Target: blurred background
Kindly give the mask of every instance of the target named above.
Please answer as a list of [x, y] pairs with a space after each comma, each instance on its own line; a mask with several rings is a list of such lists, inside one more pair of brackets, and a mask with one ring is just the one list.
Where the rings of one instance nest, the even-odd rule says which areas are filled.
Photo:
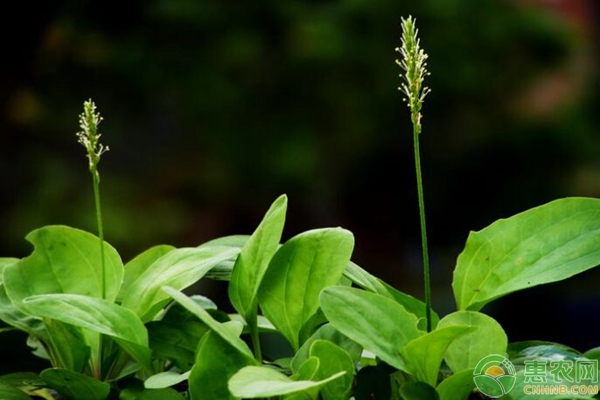
[[[432, 262], [434, 308], [442, 315], [455, 310], [450, 287], [454, 265], [470, 230], [479, 230], [499, 219], [562, 196], [600, 196], [600, 85], [598, 64], [600, 5], [593, 0], [428, 0], [230, 1], [188, 0], [68, 1], [7, 5], [2, 35], [5, 42], [0, 78], [0, 255], [26, 257], [32, 249], [23, 237], [34, 228], [49, 224], [65, 224], [96, 232], [91, 183], [83, 148], [77, 142], [78, 118], [84, 99], [93, 98], [105, 120], [102, 124], [103, 142], [112, 148], [100, 162], [106, 238], [126, 259], [159, 242], [192, 247], [217, 236], [252, 232], [271, 202], [282, 192], [290, 197], [285, 239], [307, 229], [339, 225], [351, 230], [356, 236], [355, 262], [401, 290], [423, 299], [418, 214], [411, 130], [408, 112], [397, 89], [401, 72], [394, 62], [400, 41], [400, 17], [415, 15], [422, 43], [430, 58], [428, 84], [433, 90], [426, 100], [421, 145]], [[600, 271], [592, 270], [564, 283], [548, 285], [506, 297], [483, 310], [503, 323], [511, 341], [535, 339], [562, 342], [583, 351], [600, 345], [597, 316], [600, 311]], [[14, 331], [0, 336], [0, 371], [33, 366], [30, 356], [12, 354], [24, 338]], [[224, 306], [222, 285], [202, 289]]]

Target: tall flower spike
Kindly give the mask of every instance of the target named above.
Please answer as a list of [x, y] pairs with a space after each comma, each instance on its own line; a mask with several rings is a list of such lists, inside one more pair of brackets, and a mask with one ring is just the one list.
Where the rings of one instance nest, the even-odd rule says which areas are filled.
[[420, 46], [420, 41], [418, 37], [418, 30], [415, 26], [415, 20], [411, 15], [407, 18], [402, 18], [402, 47], [396, 49], [402, 56], [402, 60], [396, 60], [396, 63], [404, 70], [404, 74], [400, 75], [404, 81], [398, 89], [406, 95], [405, 100], [411, 111], [411, 117], [413, 123], [417, 128], [419, 134], [421, 131], [421, 110], [424, 99], [431, 90], [427, 87], [423, 86], [424, 79], [429, 74], [427, 70], [427, 61], [428, 56]]
[[109, 150], [109, 146], [105, 146], [99, 142], [101, 136], [98, 132], [98, 126], [101, 122], [102, 118], [99, 113], [96, 112], [96, 106], [91, 99], [84, 103], [84, 111], [79, 117], [79, 123], [82, 130], [77, 133], [78, 141], [81, 144], [86, 148], [90, 171], [94, 175], [99, 178], [99, 174], [97, 168], [101, 155]]
[[402, 46], [396, 49], [403, 57], [395, 62], [405, 71], [402, 77], [404, 81], [399, 88], [406, 96], [405, 100], [410, 110], [413, 129], [413, 137], [418, 197], [420, 218], [424, 280], [427, 332], [431, 332], [432, 328], [431, 305], [430, 274], [426, 226], [424, 197], [420, 157], [419, 138], [422, 129], [421, 122], [421, 110], [424, 99], [429, 92], [429, 88], [423, 86], [424, 79], [428, 75], [426, 61], [428, 57], [420, 47], [420, 44], [414, 18], [410, 16], [401, 20], [402, 30]]

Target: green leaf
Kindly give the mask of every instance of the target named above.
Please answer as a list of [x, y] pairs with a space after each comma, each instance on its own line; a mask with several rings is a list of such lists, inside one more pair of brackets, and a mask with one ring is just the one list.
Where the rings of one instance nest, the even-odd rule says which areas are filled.
[[589, 350], [584, 353], [584, 357], [591, 359], [600, 360], [600, 347], [596, 347]]
[[171, 251], [175, 249], [175, 247], [168, 245], [158, 245], [146, 250], [124, 265], [124, 276], [120, 291], [117, 297], [117, 301], [121, 302], [125, 294], [133, 282], [139, 278], [154, 262]]
[[122, 306], [131, 309], [145, 322], [152, 319], [168, 301], [168, 297], [162, 290], [162, 286], [170, 286], [178, 290], [186, 288], [197, 282], [212, 268], [220, 262], [231, 259], [237, 256], [239, 250], [229, 247], [203, 247], [198, 248], [185, 248], [173, 250], [160, 258], [147, 268], [141, 276], [133, 282], [123, 297]]
[[52, 359], [52, 366], [68, 369], [77, 372], [83, 372], [91, 357], [95, 357], [96, 361], [99, 356], [97, 351], [93, 353], [87, 336], [76, 326], [53, 319], [44, 319], [44, 323], [46, 327], [48, 336], [48, 343], [52, 345], [47, 348], [48, 354]]
[[237, 248], [241, 250], [246, 244], [250, 237], [249, 235], [231, 235], [227, 236], [221, 237], [208, 241], [197, 247], [224, 247], [222, 246]]
[[[419, 320], [419, 329], [426, 330], [426, 304], [423, 302], [407, 294], [401, 292], [374, 276], [370, 274], [353, 262], [349, 262], [344, 273], [354, 284], [368, 291], [382, 295], [396, 301], [408, 311], [416, 315]], [[431, 309], [432, 326], [435, 330], [440, 317]]]
[[0, 258], [0, 285], [4, 284], [3, 283], [3, 272], [6, 266], [14, 264], [20, 261], [20, 259], [14, 258]]
[[325, 340], [315, 340], [311, 346], [310, 351], [310, 356], [318, 358], [320, 362], [320, 365], [315, 379], [325, 379], [341, 371], [346, 373], [339, 379], [334, 380], [324, 385], [321, 390], [321, 394], [324, 400], [345, 400], [349, 396], [354, 378], [354, 362], [347, 352], [333, 343]]
[[[202, 339], [199, 345], [197, 355], [197, 361], [192, 370], [189, 379], [189, 390], [192, 400], [218, 400], [235, 399], [228, 390], [228, 381], [235, 373], [244, 367], [250, 365], [255, 365], [257, 362], [245, 353], [241, 352], [220, 336], [216, 332], [212, 331], [206, 334]], [[240, 324], [234, 321], [223, 324], [222, 328], [226, 330], [231, 330], [231, 335], [238, 335]]]
[[34, 388], [34, 387], [43, 385], [43, 380], [42, 382], [38, 374], [31, 372], [18, 372], [16, 373], [12, 373], [0, 376], [0, 384], [11, 386], [16, 388], [20, 388], [25, 390]]
[[466, 400], [475, 387], [475, 384], [473, 378], [473, 367], [456, 373], [448, 377], [439, 384], [436, 389], [440, 397], [440, 400]]
[[332, 325], [342, 333], [376, 355], [389, 364], [401, 370], [408, 372], [406, 363], [399, 353], [407, 343], [423, 334], [423, 332], [417, 329], [417, 317], [396, 302], [384, 296], [354, 288], [338, 287], [331, 287], [324, 290], [320, 296], [321, 307]]
[[[244, 246], [250, 235], [232, 235], [215, 239], [198, 246], [203, 248], [206, 247], [225, 246], [237, 249], [239, 253]], [[234, 265], [235, 259], [222, 261], [206, 273], [205, 278], [229, 282]]]
[[166, 371], [150, 376], [144, 383], [145, 388], [150, 389], [158, 389], [167, 388], [178, 384], [188, 379], [190, 375], [190, 371], [183, 373], [179, 373], [170, 371]]
[[[146, 324], [149, 334], [150, 348], [152, 349], [154, 357], [166, 360], [170, 360], [183, 371], [190, 370], [195, 362], [196, 349], [201, 338], [210, 329], [193, 314], [178, 303], [173, 303], [167, 308], [166, 312], [159, 321], [152, 321]], [[208, 298], [201, 296], [195, 295], [190, 297], [195, 302], [206, 310], [216, 310], [217, 306]]]
[[[239, 333], [234, 332], [230, 329], [224, 328], [224, 324], [220, 323], [210, 316], [211, 315], [192, 299], [188, 297], [184, 294], [170, 287], [164, 287], [163, 290], [176, 301], [196, 316], [213, 331], [241, 353], [253, 358], [252, 353], [244, 341], [239, 338]], [[233, 321], [231, 323], [239, 324], [241, 333], [241, 324]]]
[[31, 400], [31, 398], [21, 390], [5, 384], [0, 383], [0, 398], [4, 400]]
[[353, 362], [357, 362], [360, 358], [362, 347], [358, 344], [341, 333], [330, 324], [328, 323], [319, 328], [310, 338], [306, 340], [294, 356], [291, 362], [291, 367], [292, 371], [296, 372], [309, 356], [310, 346], [317, 340], [326, 340], [335, 344], [342, 348], [350, 355]]
[[4, 286], [0, 284], [0, 319], [6, 323], [31, 335], [46, 340], [48, 337], [45, 326], [40, 318], [30, 316], [18, 309], [8, 297]]
[[557, 360], [575, 360], [585, 358], [580, 352], [570, 347], [558, 343], [539, 341], [524, 341], [510, 343], [507, 348], [508, 357], [511, 362], [516, 365], [524, 365], [525, 361], [538, 360], [546, 360], [550, 361]]
[[295, 381], [278, 371], [269, 367], [260, 366], [249, 366], [243, 368], [232, 377], [229, 382], [229, 390], [235, 396], [245, 398], [260, 398], [285, 395], [310, 389], [315, 387], [319, 387], [343, 376], [346, 372], [339, 372], [328, 378], [320, 381], [305, 380], [299, 381]]
[[284, 225], [287, 206], [287, 197], [283, 194], [270, 207], [259, 226], [248, 240], [237, 258], [232, 272], [229, 287], [229, 298], [235, 309], [247, 320], [256, 312], [258, 290], [269, 264], [279, 245]]
[[23, 305], [33, 314], [41, 317], [53, 319], [70, 324], [95, 332], [113, 337], [126, 351], [146, 368], [151, 370], [147, 331], [140, 319], [131, 311], [105, 300], [85, 296], [66, 294], [50, 294], [33, 296], [24, 300]]
[[439, 400], [439, 396], [435, 389], [431, 386], [423, 382], [406, 382], [401, 386], [400, 391], [403, 400]]
[[187, 370], [191, 369], [195, 361], [195, 354], [199, 341], [204, 334], [209, 331], [208, 327], [200, 321], [194, 316], [194, 321], [185, 321], [177, 322], [153, 321], [146, 324], [149, 335], [150, 347], [153, 351], [155, 357], [170, 360], [177, 366], [183, 370]]
[[286, 242], [274, 255], [259, 290], [259, 302], [264, 315], [273, 323], [296, 351], [301, 344], [299, 335], [303, 326], [317, 311], [319, 307], [318, 300], [319, 293], [326, 287], [334, 285], [339, 281], [350, 258], [354, 243], [353, 235], [348, 231], [340, 228], [333, 228], [308, 231], [298, 235]]
[[469, 236], [465, 249], [459, 256], [454, 274], [453, 287], [456, 300], [459, 310], [479, 310], [488, 302], [515, 291], [565, 279], [600, 264], [600, 199], [584, 198], [567, 198], [554, 201], [508, 218], [499, 220], [479, 232], [472, 232]]
[[47, 369], [41, 372], [41, 377], [50, 387], [54, 389], [63, 396], [70, 399], [85, 400], [105, 400], [108, 396], [110, 389], [110, 385], [106, 383], [70, 370], [62, 369]]
[[138, 317], [131, 311], [106, 300], [71, 294], [49, 294], [29, 297], [23, 301], [30, 312], [41, 317], [54, 319], [109, 336], [126, 340], [144, 346], [148, 346], [148, 338], [146, 329]]
[[[27, 235], [26, 239], [34, 245], [34, 251], [30, 256], [14, 264], [6, 266], [4, 272], [4, 280], [8, 296], [17, 308], [21, 308], [23, 298], [41, 294], [62, 293], [76, 294], [99, 298], [102, 298], [102, 266], [100, 260], [100, 239], [90, 233], [64, 226], [48, 226], [34, 231]], [[123, 277], [123, 266], [119, 255], [114, 248], [105, 242], [104, 246], [106, 287], [106, 299], [113, 302], [120, 288]]]
[[[320, 365], [320, 360], [316, 357], [308, 357], [302, 364], [294, 374], [290, 378], [295, 381], [305, 381], [314, 380], [317, 375]], [[297, 392], [283, 396], [283, 400], [318, 400], [320, 387], [313, 387], [303, 391]]]
[[482, 358], [492, 354], [505, 355], [508, 343], [506, 334], [501, 326], [492, 318], [484, 314], [474, 311], [460, 311], [450, 314], [440, 320], [437, 328], [440, 329], [451, 326], [464, 326], [473, 327], [473, 330], [464, 334], [460, 337], [454, 340], [448, 347], [445, 358], [446, 362], [452, 371], [456, 372], [475, 367]]
[[441, 363], [449, 346], [455, 339], [468, 332], [475, 329], [466, 326], [449, 326], [445, 328], [440, 328], [407, 343], [402, 352], [402, 354], [406, 361], [409, 371], [413, 375], [419, 380], [433, 386], [437, 385], [438, 374]]

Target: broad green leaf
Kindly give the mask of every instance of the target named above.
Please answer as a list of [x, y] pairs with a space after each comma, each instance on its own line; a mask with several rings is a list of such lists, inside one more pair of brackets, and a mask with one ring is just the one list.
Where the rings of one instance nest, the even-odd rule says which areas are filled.
[[127, 263], [125, 264], [123, 281], [116, 301], [122, 301], [123, 297], [133, 282], [139, 278], [154, 262], [171, 251], [175, 249], [175, 247], [168, 245], [158, 245], [146, 250]]
[[148, 346], [148, 338], [146, 329], [138, 317], [131, 311], [108, 301], [84, 296], [69, 294], [49, 294], [30, 297], [24, 300], [24, 304], [31, 313], [44, 318], [50, 318], [84, 328], [95, 332], [129, 341], [144, 346]]
[[[197, 355], [197, 361], [192, 370], [189, 379], [189, 390], [192, 400], [218, 400], [235, 399], [228, 390], [228, 381], [235, 373], [244, 367], [250, 365], [254, 365], [258, 362], [245, 353], [239, 351], [215, 332], [211, 331], [206, 334], [202, 339], [199, 345]], [[234, 321], [223, 324], [223, 330], [230, 330], [232, 335], [239, 335], [240, 324]]]
[[4, 400], [31, 400], [31, 398], [21, 390], [5, 384], [0, 383], [0, 398]]
[[[239, 333], [235, 333], [230, 329], [225, 328], [223, 324], [217, 321], [205, 310], [192, 299], [188, 297], [184, 294], [170, 287], [164, 287], [163, 290], [176, 301], [196, 316], [213, 331], [241, 353], [253, 358], [252, 353], [244, 341], [239, 338]], [[231, 321], [235, 324], [239, 324], [241, 333], [241, 325], [237, 322]]]
[[[166, 312], [159, 321], [152, 321], [146, 324], [149, 333], [150, 347], [152, 349], [154, 357], [166, 360], [170, 360], [183, 371], [190, 370], [195, 362], [195, 355], [198, 344], [202, 336], [210, 329], [193, 314], [178, 303], [174, 302], [167, 308]], [[189, 297], [195, 302], [206, 310], [216, 310], [217, 306], [209, 299], [202, 296], [195, 295]]]
[[466, 400], [475, 387], [475, 384], [473, 378], [473, 367], [454, 374], [445, 379], [438, 385], [436, 389], [440, 397], [440, 400]]
[[36, 317], [33, 317], [19, 310], [8, 297], [4, 286], [0, 284], [0, 319], [9, 325], [28, 333], [43, 340], [48, 338], [44, 325], [41, 319]]
[[177, 366], [183, 370], [187, 370], [191, 369], [195, 361], [195, 354], [199, 341], [204, 334], [209, 331], [208, 327], [200, 321], [194, 315], [194, 320], [185, 320], [178, 322], [153, 321], [146, 324], [148, 330], [149, 336], [150, 347], [153, 351], [154, 357], [172, 361]]
[[440, 400], [439, 396], [434, 387], [431, 386], [426, 383], [422, 382], [417, 382], [411, 381], [403, 384], [400, 389], [400, 393], [403, 400]]
[[589, 350], [584, 353], [584, 357], [591, 359], [600, 360], [600, 347], [596, 347]]
[[167, 388], [178, 384], [188, 379], [190, 375], [190, 370], [184, 373], [180, 373], [167, 371], [150, 376], [144, 383], [145, 388], [150, 389], [158, 389]]
[[[208, 247], [225, 246], [241, 250], [250, 236], [248, 235], [233, 235], [214, 239], [199, 246], [203, 248]], [[206, 273], [205, 278], [223, 281], [229, 281], [231, 276], [235, 261], [235, 259], [222, 261]]]
[[357, 362], [360, 358], [362, 347], [358, 344], [341, 333], [330, 324], [328, 323], [319, 328], [310, 338], [306, 340], [294, 356], [291, 362], [291, 368], [295, 373], [301, 365], [309, 358], [309, 353], [312, 343], [318, 340], [326, 340], [335, 344], [345, 350], [350, 355], [353, 362]]
[[[41, 317], [48, 318], [74, 325], [91, 331], [113, 337], [132, 357], [147, 369], [151, 369], [150, 362], [150, 351], [148, 347], [148, 338], [147, 331], [140, 319], [131, 311], [106, 300], [77, 295], [63, 294], [50, 294], [33, 296], [24, 300], [23, 304], [30, 313]], [[92, 344], [92, 348], [97, 347]]]
[[[368, 291], [379, 294], [394, 300], [404, 307], [407, 311], [416, 315], [419, 320], [419, 326], [422, 330], [426, 330], [426, 307], [425, 303], [407, 294], [401, 292], [369, 273], [353, 262], [349, 262], [344, 273], [345, 276], [358, 286]], [[435, 330], [440, 317], [431, 309], [432, 326]]]
[[131, 284], [123, 298], [122, 306], [131, 309], [145, 322], [150, 321], [168, 301], [168, 295], [162, 291], [162, 286], [170, 286], [178, 290], [186, 288], [195, 283], [204, 276], [206, 272], [222, 261], [232, 259], [238, 254], [238, 250], [230, 247], [206, 247], [204, 248], [185, 248], [173, 250], [160, 258], [147, 268], [141, 276]]
[[0, 285], [4, 284], [3, 283], [3, 272], [6, 266], [14, 264], [20, 261], [20, 259], [14, 258], [0, 258]]
[[474, 329], [467, 326], [457, 326], [459, 325], [440, 328], [407, 343], [401, 353], [406, 361], [410, 373], [420, 381], [432, 386], [437, 385], [438, 374], [442, 360], [450, 344], [457, 338]]
[[[306, 381], [315, 380], [321, 363], [317, 357], [308, 357], [302, 364], [294, 374], [290, 378], [295, 381]], [[303, 391], [297, 392], [283, 396], [283, 400], [318, 400], [320, 387], [314, 387]]]
[[350, 258], [354, 243], [353, 235], [348, 231], [340, 228], [333, 228], [308, 231], [298, 235], [286, 242], [274, 255], [266, 272], [259, 290], [259, 302], [264, 315], [276, 326], [281, 333], [290, 343], [295, 351], [300, 345], [300, 332], [303, 326], [317, 311], [319, 307], [318, 298], [320, 291], [326, 287], [334, 285], [339, 281]]
[[[42, 294], [63, 293], [74, 294], [102, 298], [102, 266], [100, 260], [100, 239], [90, 233], [64, 226], [48, 226], [34, 231], [27, 235], [26, 239], [34, 245], [34, 250], [32, 254], [19, 262], [5, 267], [4, 274], [4, 281], [8, 296], [17, 308], [21, 308], [21, 303], [24, 298]], [[114, 301], [121, 285], [123, 277], [123, 265], [119, 255], [114, 248], [105, 242], [104, 246], [106, 287], [106, 300]]]
[[318, 329], [320, 327], [327, 323], [327, 319], [320, 308], [305, 322], [300, 331], [298, 336], [299, 338], [299, 343], [302, 344], [312, 336]]
[[327, 383], [339, 378], [345, 374], [345, 372], [339, 372], [326, 379], [319, 381], [306, 380], [300, 381], [295, 381], [278, 371], [269, 367], [259, 366], [249, 366], [243, 368], [232, 377], [229, 381], [229, 390], [235, 396], [245, 398], [261, 398], [284, 395], [302, 391], [316, 387], [321, 387]]
[[15, 373], [12, 373], [0, 376], [0, 384], [6, 385], [26, 390], [29, 389], [33, 389], [34, 387], [43, 385], [43, 382], [40, 378], [38, 374], [31, 372], [19, 372]]
[[231, 276], [228, 293], [231, 302], [235, 309], [247, 320], [252, 319], [252, 315], [256, 314], [258, 289], [269, 264], [279, 245], [284, 225], [287, 206], [287, 197], [283, 194], [270, 207], [259, 226], [245, 244], [235, 262]]
[[438, 329], [453, 326], [464, 326], [473, 327], [473, 330], [464, 334], [460, 337], [454, 340], [448, 347], [445, 357], [446, 362], [452, 371], [456, 372], [475, 367], [482, 358], [492, 354], [505, 355], [508, 343], [506, 334], [501, 326], [492, 318], [484, 314], [474, 311], [460, 311], [450, 314], [441, 319], [438, 325]]
[[459, 256], [454, 274], [453, 287], [455, 297], [459, 310], [479, 310], [488, 302], [515, 291], [565, 279], [600, 264], [600, 199], [584, 198], [564, 198], [529, 210], [507, 219], [501, 219], [478, 232], [471, 232], [464, 250]]
[[99, 381], [93, 378], [65, 369], [45, 369], [40, 375], [45, 382], [63, 396], [70, 399], [85, 400], [105, 400], [108, 396], [111, 387], [108, 383]]
[[343, 400], [347, 399], [352, 387], [354, 376], [354, 362], [347, 352], [333, 343], [325, 340], [315, 340], [310, 348], [310, 356], [319, 358], [320, 364], [317, 374], [316, 379], [325, 379], [341, 371], [346, 372], [342, 377], [326, 384], [321, 389], [321, 393], [323, 400]]
[[48, 340], [45, 342], [52, 346], [46, 349], [54, 367], [68, 369], [77, 372], [83, 372], [89, 361], [97, 361], [99, 356], [97, 349], [95, 347], [96, 352], [91, 351], [90, 342], [96, 338], [90, 339], [76, 326], [56, 320], [45, 318], [43, 323], [46, 327]]
[[342, 333], [376, 355], [389, 364], [401, 370], [408, 372], [406, 363], [399, 353], [407, 343], [423, 334], [417, 327], [417, 317], [396, 302], [381, 295], [354, 288], [338, 287], [331, 287], [324, 290], [320, 296], [321, 307], [332, 325]]
[[197, 247], [224, 247], [222, 246], [237, 248], [241, 250], [246, 244], [250, 237], [249, 235], [229, 235], [231, 236], [226, 236], [214, 239], [204, 243]]
[[558, 343], [539, 341], [524, 341], [510, 343], [507, 348], [508, 357], [511, 362], [516, 365], [524, 365], [525, 361], [538, 360], [540, 361], [545, 360], [549, 361], [556, 360], [570, 360], [574, 361], [578, 359], [584, 359], [585, 357], [578, 351], [570, 347]]

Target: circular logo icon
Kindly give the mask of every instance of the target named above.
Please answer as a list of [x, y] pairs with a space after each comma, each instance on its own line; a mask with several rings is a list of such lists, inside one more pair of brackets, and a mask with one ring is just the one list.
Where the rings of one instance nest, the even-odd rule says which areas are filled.
[[506, 394], [512, 389], [515, 384], [516, 378], [516, 372], [513, 364], [506, 358], [500, 355], [495, 354], [482, 358], [474, 369], [473, 378], [476, 385], [480, 392], [492, 398], [497, 398]]

